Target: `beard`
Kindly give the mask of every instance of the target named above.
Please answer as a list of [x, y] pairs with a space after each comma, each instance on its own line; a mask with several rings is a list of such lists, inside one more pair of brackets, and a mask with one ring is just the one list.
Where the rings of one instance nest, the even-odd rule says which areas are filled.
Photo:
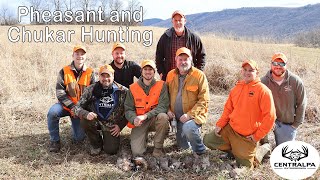
[[182, 65], [178, 68], [180, 72], [185, 73], [183, 72], [188, 72], [191, 67], [192, 66], [186, 65]]
[[153, 78], [154, 77], [150, 75], [146, 76], [142, 75], [142, 77], [146, 80], [152, 80]]
[[272, 70], [272, 74], [278, 77], [280, 77], [284, 75], [285, 74], [285, 70], [273, 70], [272, 68], [271, 72]]

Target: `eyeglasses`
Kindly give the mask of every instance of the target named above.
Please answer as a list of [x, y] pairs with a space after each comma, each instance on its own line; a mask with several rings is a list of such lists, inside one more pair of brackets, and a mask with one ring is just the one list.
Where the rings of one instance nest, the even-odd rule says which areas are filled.
[[276, 66], [280, 65], [282, 67], [286, 66], [286, 63], [282, 62], [274, 62], [276, 61], [272, 62], [273, 67], [274, 66]]

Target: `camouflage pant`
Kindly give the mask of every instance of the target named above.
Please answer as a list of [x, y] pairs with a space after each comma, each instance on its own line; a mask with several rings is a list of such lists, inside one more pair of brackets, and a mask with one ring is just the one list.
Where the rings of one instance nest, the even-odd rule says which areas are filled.
[[[82, 120], [81, 121], [81, 126], [84, 130], [86, 134], [87, 135], [91, 145], [95, 148], [101, 148], [108, 154], [115, 154], [118, 152], [120, 144], [120, 136], [116, 137], [111, 135], [109, 128], [109, 127], [97, 122], [97, 120], [89, 121], [84, 119]], [[99, 129], [101, 129], [102, 135], [100, 134]]]

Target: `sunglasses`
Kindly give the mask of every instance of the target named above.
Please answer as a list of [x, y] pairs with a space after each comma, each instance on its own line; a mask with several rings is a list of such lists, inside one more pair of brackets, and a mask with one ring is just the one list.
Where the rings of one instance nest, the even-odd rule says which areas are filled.
[[280, 65], [282, 67], [286, 66], [286, 63], [282, 62], [272, 62], [273, 67], [274, 66], [276, 66]]

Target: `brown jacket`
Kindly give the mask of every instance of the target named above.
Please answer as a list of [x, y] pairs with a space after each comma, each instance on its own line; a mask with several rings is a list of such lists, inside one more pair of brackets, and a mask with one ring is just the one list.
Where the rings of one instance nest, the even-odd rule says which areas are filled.
[[[185, 79], [183, 86], [182, 94], [183, 106], [183, 112], [188, 114], [191, 118], [192, 117], [197, 124], [202, 124], [206, 122], [208, 115], [209, 90], [207, 78], [204, 73], [200, 70], [192, 66]], [[174, 108], [176, 97], [178, 93], [179, 79], [179, 73], [178, 69], [172, 69], [168, 74], [166, 81], [168, 86], [170, 97], [170, 109], [173, 113], [175, 111]]]

